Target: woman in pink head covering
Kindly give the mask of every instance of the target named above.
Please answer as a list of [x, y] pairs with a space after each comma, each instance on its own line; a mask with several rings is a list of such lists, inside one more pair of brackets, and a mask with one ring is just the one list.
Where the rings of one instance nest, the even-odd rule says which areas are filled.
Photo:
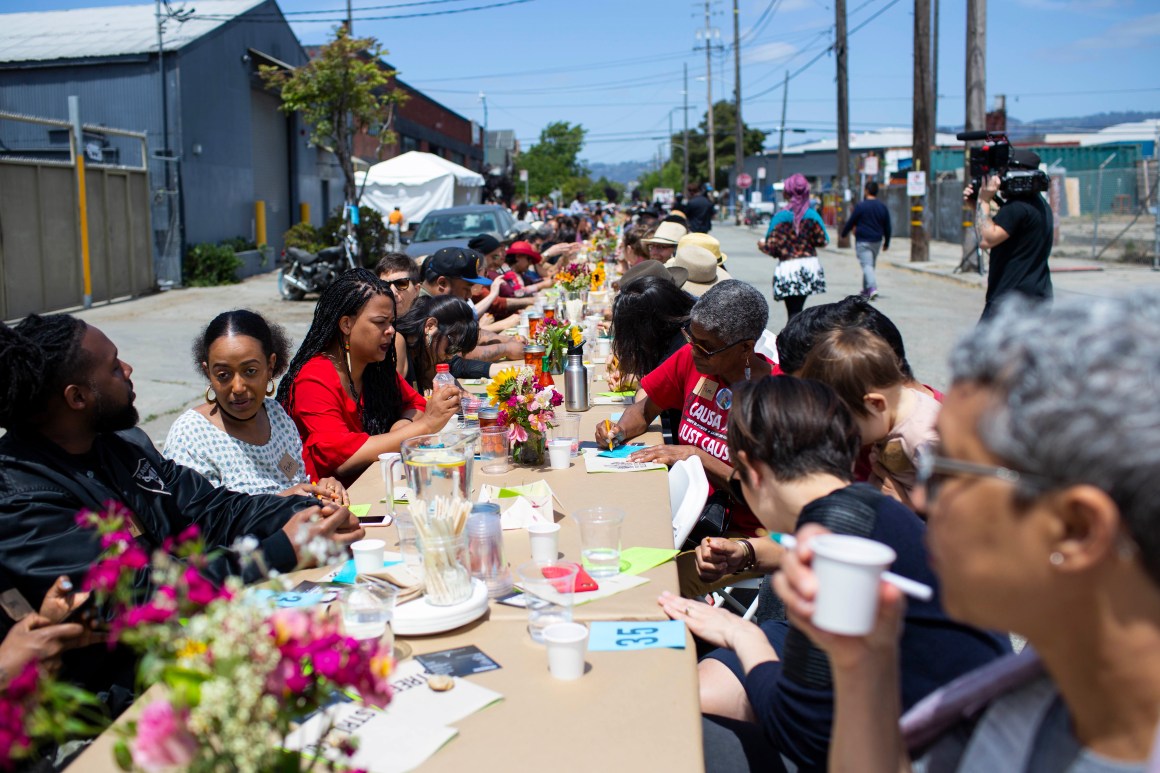
[[828, 237], [822, 219], [810, 205], [810, 185], [802, 174], [794, 174], [785, 180], [783, 192], [788, 205], [772, 218], [764, 242], [758, 242], [758, 249], [779, 260], [773, 278], [773, 297], [775, 301], [784, 301], [789, 319], [802, 310], [808, 295], [826, 292], [824, 270], [817, 257], [816, 248], [828, 244]]

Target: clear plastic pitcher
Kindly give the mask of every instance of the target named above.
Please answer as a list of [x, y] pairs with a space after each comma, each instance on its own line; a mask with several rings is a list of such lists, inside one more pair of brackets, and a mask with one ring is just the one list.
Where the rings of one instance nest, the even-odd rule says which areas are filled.
[[437, 496], [470, 500], [472, 491], [472, 467], [478, 432], [459, 431], [419, 436], [406, 440], [402, 443], [401, 452], [408, 483], [412, 493], [412, 503], [417, 499], [431, 504]]

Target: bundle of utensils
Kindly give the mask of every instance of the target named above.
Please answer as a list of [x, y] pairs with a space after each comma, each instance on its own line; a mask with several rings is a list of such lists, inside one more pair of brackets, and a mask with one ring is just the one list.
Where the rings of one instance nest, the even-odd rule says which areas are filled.
[[464, 529], [471, 511], [471, 502], [458, 498], [436, 497], [432, 501], [416, 500], [411, 505], [412, 518], [418, 534], [422, 558], [426, 593], [430, 603], [446, 605], [461, 602], [470, 597], [472, 578], [465, 561], [466, 545]]

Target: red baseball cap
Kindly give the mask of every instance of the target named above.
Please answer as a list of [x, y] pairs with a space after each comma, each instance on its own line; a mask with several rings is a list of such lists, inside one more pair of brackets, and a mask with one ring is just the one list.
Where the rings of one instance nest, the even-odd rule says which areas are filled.
[[542, 262], [543, 258], [541, 254], [527, 241], [516, 241], [506, 249], [506, 255], [523, 255], [528, 257], [534, 265]]

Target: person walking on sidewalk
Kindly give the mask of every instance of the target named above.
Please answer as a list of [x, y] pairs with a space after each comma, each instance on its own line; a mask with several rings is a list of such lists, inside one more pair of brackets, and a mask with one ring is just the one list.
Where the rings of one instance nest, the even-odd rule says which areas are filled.
[[878, 190], [878, 183], [870, 180], [865, 187], [865, 199], [857, 204], [841, 231], [841, 236], [846, 238], [852, 229], [855, 234], [855, 252], [863, 271], [863, 286], [862, 295], [872, 300], [878, 298], [878, 291], [875, 272], [877, 256], [880, 250], [888, 250], [891, 237], [891, 225], [889, 211], [877, 198]]
[[778, 212], [772, 219], [764, 241], [758, 243], [759, 250], [778, 260], [773, 279], [773, 297], [775, 301], [784, 301], [789, 319], [801, 311], [808, 296], [817, 293], [824, 293], [826, 289], [825, 275], [815, 249], [829, 243], [823, 220], [810, 205], [810, 185], [802, 174], [794, 174], [785, 180], [783, 193], [787, 201], [787, 208]]

